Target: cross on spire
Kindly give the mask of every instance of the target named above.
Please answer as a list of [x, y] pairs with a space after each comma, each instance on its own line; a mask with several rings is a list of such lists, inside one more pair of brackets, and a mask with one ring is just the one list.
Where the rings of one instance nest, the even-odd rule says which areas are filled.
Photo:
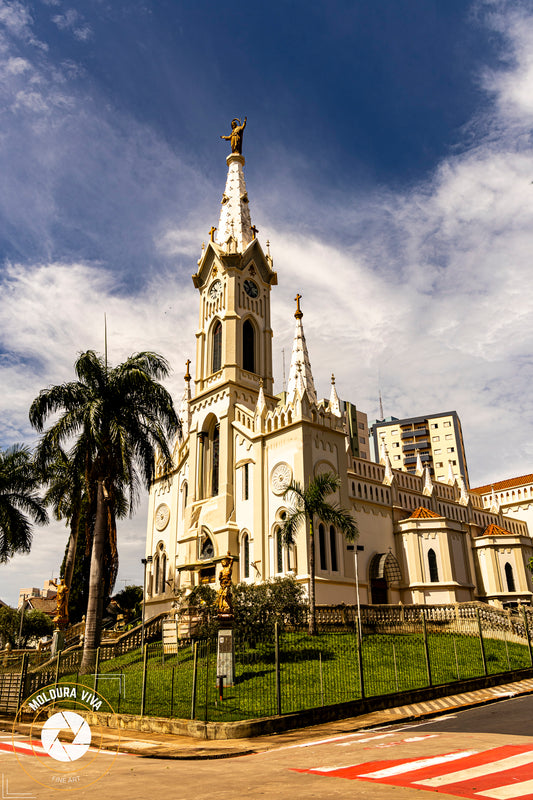
[[300, 300], [302, 296], [298, 293], [295, 298], [295, 302], [297, 303], [297, 307], [296, 311], [294, 315], [296, 319], [300, 319], [303, 317], [303, 313], [300, 308]]
[[186, 364], [186, 373], [184, 377], [185, 381], [189, 382], [191, 381], [191, 377], [189, 369], [191, 363], [191, 359], [187, 359]]
[[217, 229], [215, 226], [211, 226], [209, 233], [210, 235], [210, 241], [213, 242], [214, 240], [214, 234]]

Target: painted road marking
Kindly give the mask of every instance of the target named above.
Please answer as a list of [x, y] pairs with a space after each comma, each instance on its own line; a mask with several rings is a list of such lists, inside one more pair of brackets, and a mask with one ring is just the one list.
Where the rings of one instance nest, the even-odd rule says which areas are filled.
[[49, 754], [43, 749], [41, 741], [27, 740], [25, 741], [0, 741], [0, 752], [17, 753], [21, 755], [32, 755], [42, 757], [49, 757]]
[[[506, 745], [484, 751], [460, 751], [433, 757], [370, 762], [338, 767], [323, 767], [311, 769], [300, 769], [295, 771], [311, 774], [372, 782], [436, 792], [443, 791], [447, 794], [472, 800], [533, 800], [533, 782], [532, 778], [533, 752], [531, 745]], [[460, 770], [456, 769], [458, 761], [462, 761]]]
[[436, 787], [453, 783], [457, 783], [482, 776], [506, 771], [509, 769], [533, 763], [533, 750], [531, 751], [508, 757], [495, 762], [493, 761], [490, 765], [484, 764], [433, 778], [428, 780], [416, 781], [417, 784], [422, 784], [429, 787]]
[[401, 763], [394, 766], [364, 774], [366, 779], [373, 779], [377, 780], [427, 768], [469, 757], [478, 753], [475, 751], [461, 751], [459, 752], [451, 753], [440, 756], [432, 757]]
[[499, 787], [488, 792], [479, 792], [478, 794], [486, 797], [493, 798], [496, 800], [509, 800], [512, 798], [517, 798], [526, 796], [533, 797], [533, 780], [529, 780], [521, 783]]

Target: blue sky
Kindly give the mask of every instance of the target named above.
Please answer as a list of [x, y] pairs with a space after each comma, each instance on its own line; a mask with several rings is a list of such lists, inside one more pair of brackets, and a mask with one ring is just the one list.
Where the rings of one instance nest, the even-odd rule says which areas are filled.
[[[303, 294], [304, 323], [318, 394], [327, 396], [329, 374], [336, 373], [338, 392], [375, 418], [380, 386], [386, 414], [406, 416], [456, 409], [462, 420], [472, 484], [480, 484], [532, 471], [532, 293], [530, 279], [533, 244], [533, 10], [530, 2], [495, 0], [353, 0], [349, 2], [191, 3], [126, 1], [0, 0], [0, 445], [35, 440], [26, 420], [29, 404], [42, 387], [71, 378], [75, 354], [89, 348], [102, 349], [104, 310], [108, 318], [111, 357], [115, 362], [138, 349], [153, 348], [167, 356], [176, 370], [168, 385], [179, 396], [185, 358], [193, 356], [197, 298], [190, 277], [211, 224], [216, 225], [225, 180], [227, 144], [219, 139], [235, 116], [248, 116], [244, 148], [252, 217], [263, 243], [269, 238], [280, 283], [272, 294], [275, 376], [280, 389], [282, 349], [290, 350], [295, 292]], [[21, 585], [38, 585], [59, 568], [67, 532], [57, 525], [36, 533], [33, 553], [0, 568], [0, 593], [13, 603]], [[143, 505], [134, 520], [121, 524], [121, 580], [140, 581], [145, 522]]]

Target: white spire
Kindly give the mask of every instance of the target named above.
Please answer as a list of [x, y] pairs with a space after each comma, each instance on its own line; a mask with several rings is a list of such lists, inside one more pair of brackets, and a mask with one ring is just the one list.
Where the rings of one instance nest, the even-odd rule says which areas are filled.
[[448, 477], [447, 481], [449, 485], [453, 485], [455, 482], [455, 476], [453, 471], [453, 467], [451, 461], [448, 461]]
[[457, 479], [458, 485], [460, 489], [460, 496], [459, 503], [466, 506], [470, 502], [470, 498], [462, 475], [459, 472]]
[[500, 504], [498, 499], [495, 493], [494, 487], [492, 484], [491, 498], [490, 507], [490, 511], [494, 513], [499, 513], [500, 511]]
[[317, 398], [303, 329], [302, 320], [303, 314], [300, 309], [299, 304], [300, 297], [299, 293], [296, 298], [297, 305], [297, 309], [295, 313], [296, 322], [292, 353], [287, 390], [287, 398], [288, 402], [293, 402], [299, 392], [302, 397], [304, 392], [306, 392], [311, 403], [317, 404]]
[[341, 417], [342, 415], [339, 398], [336, 390], [335, 383], [335, 377], [332, 373], [331, 380], [331, 388], [328, 408], [333, 415], [337, 417]]
[[261, 416], [264, 411], [265, 411], [266, 407], [266, 402], [263, 387], [263, 381], [261, 377], [260, 382], [260, 386], [256, 405], [255, 414], [257, 416]]
[[390, 458], [386, 449], [384, 447], [385, 457], [385, 470], [383, 483], [390, 486], [394, 478], [394, 475]]
[[423, 490], [423, 494], [427, 496], [431, 496], [433, 492], [433, 488], [434, 488], [430, 473], [429, 467], [426, 463], [425, 470], [425, 477]]
[[184, 377], [186, 384], [186, 386], [182, 396], [178, 412], [178, 416], [181, 423], [181, 438], [185, 439], [188, 435], [190, 423], [190, 410], [191, 390], [190, 386], [191, 376], [189, 370], [190, 364], [190, 360], [187, 360], [186, 365], [187, 369]]
[[421, 477], [424, 473], [424, 469], [421, 458], [420, 451], [417, 449], [416, 451], [417, 455], [415, 473], [416, 475]]
[[382, 434], [380, 445], [380, 464], [386, 465], [388, 457], [387, 447], [385, 441], [385, 436], [386, 435]]
[[216, 243], [227, 248], [229, 252], [243, 252], [255, 237], [255, 232], [252, 227], [246, 187], [243, 171], [245, 160], [243, 156], [238, 153], [232, 153], [227, 158], [228, 170], [226, 186], [222, 201], [219, 223], [215, 238]]

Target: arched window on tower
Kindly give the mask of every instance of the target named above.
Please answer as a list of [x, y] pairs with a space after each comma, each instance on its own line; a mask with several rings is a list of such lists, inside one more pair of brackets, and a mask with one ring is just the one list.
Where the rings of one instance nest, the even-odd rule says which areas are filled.
[[506, 562], [505, 567], [505, 571], [507, 586], [507, 592], [516, 592], [513, 570], [512, 565], [508, 562]]
[[242, 538], [241, 543], [241, 554], [240, 558], [242, 566], [242, 575], [243, 579], [248, 579], [250, 576], [250, 544], [249, 537], [248, 533], [245, 533]]
[[213, 429], [211, 445], [212, 452], [211, 453], [211, 495], [214, 496], [218, 494], [219, 488], [219, 454], [220, 432], [219, 424], [216, 424]]
[[429, 549], [428, 554], [428, 561], [430, 580], [432, 582], [438, 582], [439, 580], [437, 561], [435, 552], [433, 549]]
[[330, 543], [331, 565], [331, 571], [335, 572], [338, 571], [337, 547], [336, 536], [336, 530], [332, 525], [330, 528]]
[[324, 525], [320, 522], [318, 534], [319, 542], [319, 561], [321, 570], [327, 570], [326, 538]]
[[242, 333], [243, 347], [243, 369], [251, 372], [255, 372], [255, 334], [253, 325], [250, 320], [246, 320], [243, 325]]
[[166, 555], [164, 552], [161, 556], [160, 577], [160, 582], [159, 593], [164, 595], [166, 588], [166, 565], [167, 567], [166, 560]]
[[154, 558], [153, 575], [154, 576], [153, 580], [154, 594], [159, 594], [159, 584], [160, 570], [159, 557], [157, 554]]
[[221, 369], [222, 341], [222, 325], [219, 320], [214, 327], [212, 335], [212, 372], [215, 373]]
[[279, 526], [276, 530], [276, 573], [284, 573], [283, 556], [283, 541], [281, 529]]

